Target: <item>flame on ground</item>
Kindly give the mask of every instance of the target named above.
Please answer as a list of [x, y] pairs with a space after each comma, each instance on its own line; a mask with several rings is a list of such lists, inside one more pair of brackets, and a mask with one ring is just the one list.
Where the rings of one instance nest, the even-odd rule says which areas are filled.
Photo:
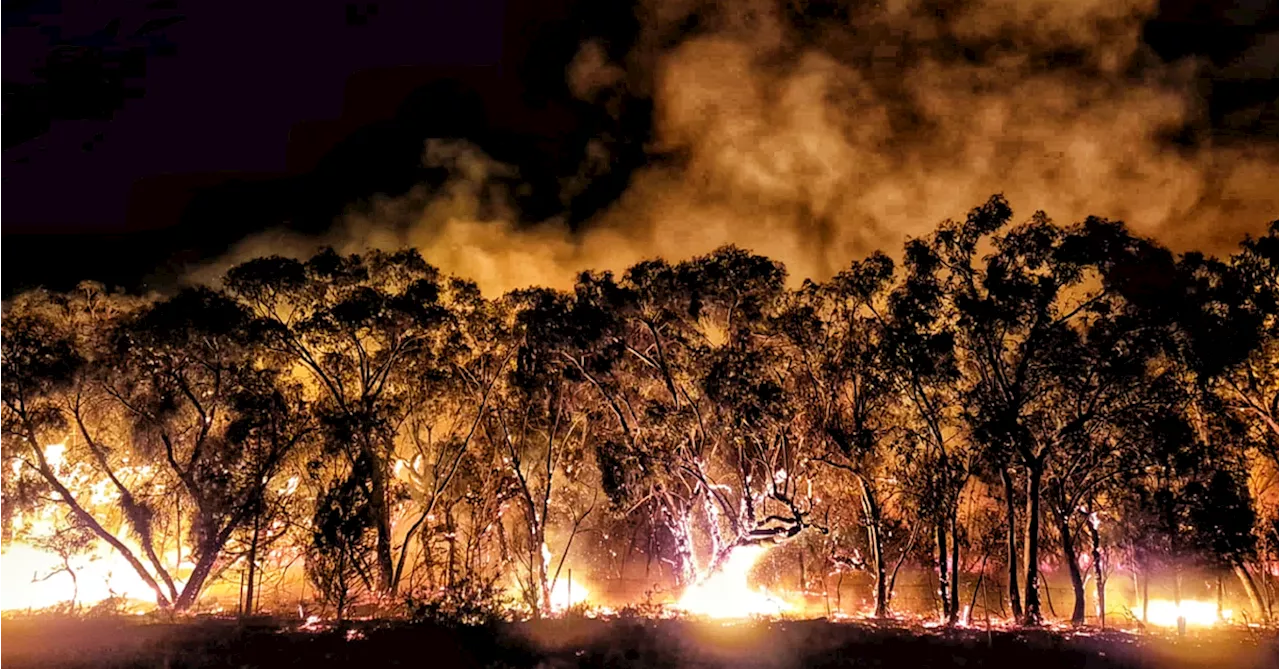
[[792, 609], [789, 604], [763, 591], [751, 588], [748, 582], [748, 573], [770, 548], [766, 546], [756, 545], [735, 547], [719, 570], [707, 576], [687, 589], [673, 607], [690, 614], [723, 619], [747, 618], [753, 616], [777, 616]]
[[127, 562], [111, 549], [98, 550], [88, 555], [72, 556], [70, 566], [75, 572], [75, 579], [67, 573], [59, 556], [16, 541], [7, 548], [0, 557], [0, 610], [39, 610], [72, 602], [73, 596], [79, 605], [92, 605], [112, 597], [154, 604], [155, 594], [142, 580]]
[[[53, 537], [63, 524], [61, 509], [51, 505], [34, 514], [16, 513], [12, 519], [14, 531], [22, 530], [25, 540], [16, 540], [0, 549], [0, 611], [39, 610], [74, 603], [80, 606], [91, 606], [113, 597], [130, 603], [154, 606], [156, 596], [125, 558], [113, 548], [95, 539], [87, 549], [71, 551], [66, 561], [55, 551], [40, 546], [40, 541]], [[109, 480], [101, 476], [97, 481], [89, 468], [68, 465], [65, 442], [46, 445], [42, 452], [47, 465], [66, 478], [70, 487], [88, 492], [86, 498], [92, 504], [106, 504], [112, 500]], [[21, 460], [14, 462], [14, 473], [21, 472]], [[136, 468], [139, 473], [147, 473], [149, 467]]]
[[[1185, 617], [1187, 626], [1206, 627], [1231, 620], [1234, 611], [1224, 608], [1220, 619], [1218, 613], [1218, 606], [1214, 602], [1183, 599], [1180, 605], [1171, 600], [1149, 600], [1147, 610], [1147, 623], [1162, 627], [1177, 627], [1179, 617]], [[1144, 616], [1140, 605], [1131, 608], [1134, 616], [1140, 620]]]
[[551, 588], [549, 604], [551, 611], [558, 613], [563, 612], [575, 606], [586, 603], [590, 594], [589, 590], [577, 580], [571, 582], [565, 578], [559, 578]]

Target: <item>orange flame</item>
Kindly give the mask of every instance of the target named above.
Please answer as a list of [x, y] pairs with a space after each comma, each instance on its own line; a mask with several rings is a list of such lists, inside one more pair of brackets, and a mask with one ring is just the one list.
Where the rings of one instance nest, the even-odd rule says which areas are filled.
[[[1233, 616], [1233, 610], [1224, 609], [1220, 619], [1216, 602], [1183, 599], [1180, 605], [1171, 600], [1149, 600], [1147, 610], [1147, 623], [1162, 627], [1176, 627], [1180, 617], [1185, 618], [1188, 627], [1208, 627], [1223, 622], [1229, 622]], [[1138, 619], [1142, 619], [1142, 606], [1132, 607], [1133, 613]]]
[[674, 608], [690, 614], [720, 619], [736, 619], [757, 616], [777, 616], [791, 610], [791, 606], [780, 599], [763, 591], [751, 588], [748, 582], [748, 575], [757, 562], [768, 552], [770, 547], [755, 545], [735, 547], [720, 569], [686, 589]]

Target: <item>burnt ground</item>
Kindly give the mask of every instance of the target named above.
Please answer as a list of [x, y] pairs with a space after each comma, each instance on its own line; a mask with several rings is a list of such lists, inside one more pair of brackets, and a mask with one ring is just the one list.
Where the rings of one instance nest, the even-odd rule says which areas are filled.
[[398, 622], [357, 622], [344, 629], [302, 630], [294, 623], [262, 620], [244, 624], [222, 619], [200, 619], [166, 623], [127, 618], [63, 619], [45, 618], [8, 619], [0, 623], [0, 663], [7, 669], [30, 667], [392, 667], [396, 666], [501, 668], [530, 667], [709, 667], [811, 668], [836, 667], [1015, 667], [1033, 669], [1131, 667], [1174, 669], [1277, 667], [1276, 630], [1217, 630], [1178, 638], [1092, 631], [1081, 632], [956, 630], [947, 632], [820, 621], [764, 622], [727, 625], [677, 620], [610, 620], [570, 619], [476, 627], [456, 627]]

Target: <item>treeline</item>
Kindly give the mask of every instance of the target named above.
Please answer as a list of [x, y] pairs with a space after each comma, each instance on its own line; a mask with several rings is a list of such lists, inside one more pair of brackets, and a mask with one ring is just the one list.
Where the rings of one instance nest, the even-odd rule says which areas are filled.
[[681, 263], [645, 261], [621, 274], [583, 272], [570, 293], [535, 287], [488, 300], [466, 279], [443, 275], [413, 251], [342, 256], [328, 249], [305, 261], [266, 256], [231, 268], [219, 287], [190, 288], [163, 300], [119, 295], [89, 284], [67, 294], [27, 293], [6, 304], [3, 323], [3, 485], [6, 540], [29, 539], [12, 521], [19, 514], [57, 508], [57, 526], [37, 539], [61, 554], [103, 541], [121, 554], [167, 608], [187, 609], [228, 569], [247, 569], [249, 594], [287, 560], [304, 560], [309, 583], [340, 613], [356, 600], [471, 596], [515, 582], [527, 612], [546, 614], [571, 545], [590, 560], [589, 573], [619, 573], [636, 550], [668, 565], [676, 587], [719, 565], [736, 546], [803, 541], [831, 569], [863, 570], [871, 576], [875, 616], [891, 611], [895, 578], [904, 562], [933, 571], [943, 618], [954, 624], [966, 608], [960, 579], [978, 574], [1000, 581], [1014, 616], [1031, 625], [1041, 621], [1041, 566], [1049, 559], [1068, 571], [1075, 595], [1071, 620], [1083, 622], [1088, 580], [1104, 616], [1106, 579], [1113, 573], [1146, 580], [1194, 565], [1237, 577], [1258, 616], [1271, 616], [1272, 588], [1259, 584], [1276, 560], [1276, 507], [1250, 479], [1277, 461], [1277, 229], [1244, 241], [1229, 259], [1171, 252], [1105, 219], [1060, 226], [1040, 214], [1019, 225], [1000, 196], [905, 246], [900, 265], [881, 253], [856, 262], [828, 281], [788, 289], [782, 264], [731, 246]]

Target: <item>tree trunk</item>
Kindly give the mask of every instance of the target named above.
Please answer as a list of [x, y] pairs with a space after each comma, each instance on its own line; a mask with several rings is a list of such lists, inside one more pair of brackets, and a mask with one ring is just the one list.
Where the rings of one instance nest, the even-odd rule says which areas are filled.
[[[707, 527], [708, 537], [710, 542], [709, 549], [709, 554], [713, 556], [719, 554], [722, 549], [722, 541], [720, 517], [720, 511], [710, 490], [704, 488], [701, 494], [703, 502], [703, 510]], [[690, 556], [691, 572], [696, 571], [696, 566], [692, 562], [692, 549], [688, 552]]]
[[382, 593], [394, 596], [396, 592], [396, 585], [394, 577], [394, 565], [392, 557], [392, 545], [390, 511], [387, 498], [387, 484], [380, 459], [371, 453], [369, 457], [373, 460], [371, 480], [372, 493], [370, 501], [375, 518], [376, 532], [376, 557], [378, 581], [378, 588]]
[[1027, 464], [1028, 480], [1026, 526], [1024, 542], [1025, 564], [1025, 597], [1022, 624], [1027, 625], [1040, 625], [1043, 620], [1040, 603], [1038, 562], [1041, 483], [1043, 472], [1043, 459], [1037, 458]]
[[881, 619], [887, 617], [888, 609], [886, 582], [886, 569], [883, 552], [883, 546], [880, 531], [880, 512], [874, 491], [865, 477], [858, 476], [861, 489], [865, 517], [867, 525], [867, 536], [868, 548], [872, 564], [874, 583], [874, 603], [875, 607], [874, 618]]
[[77, 613], [79, 611], [78, 600], [78, 578], [74, 570], [70, 568], [69, 563], [64, 563], [67, 568], [67, 571], [71, 578], [73, 583], [73, 592], [71, 600], [71, 609], [73, 613]]
[[949, 527], [951, 544], [950, 551], [950, 576], [949, 581], [950, 587], [949, 624], [954, 625], [958, 620], [960, 614], [959, 599], [960, 583], [959, 572], [960, 562], [956, 512], [953, 508], [948, 511], [949, 515]]
[[346, 561], [346, 551], [344, 550], [339, 553], [338, 568], [336, 573], [337, 585], [336, 600], [335, 604], [337, 621], [341, 623], [344, 618], [349, 585], [347, 582]]
[[1013, 483], [1010, 473], [1007, 469], [1002, 467], [1000, 472], [1004, 490], [1006, 518], [1007, 582], [1007, 593], [1010, 603], [1011, 615], [1014, 620], [1021, 620], [1023, 615], [1018, 582], [1017, 546], [1016, 533], [1016, 518]]
[[935, 528], [937, 555], [936, 556], [936, 568], [938, 579], [938, 593], [942, 609], [942, 621], [951, 622], [951, 612], [949, 608], [951, 599], [948, 578], [948, 567], [947, 563], [948, 553], [946, 526], [945, 521], [939, 518]]
[[260, 517], [260, 513], [255, 513], [253, 530], [248, 558], [248, 562], [247, 587], [245, 601], [245, 609], [246, 615], [252, 616], [254, 613], [254, 594], [256, 571], [257, 551], [259, 539]]
[[973, 611], [976, 605], [976, 601], [979, 589], [982, 589], [984, 597], [984, 610], [988, 619], [990, 614], [986, 594], [986, 589], [983, 584], [985, 575], [987, 561], [989, 553], [985, 551], [979, 569], [979, 574], [970, 598], [970, 601], [964, 615], [963, 622], [966, 625], [971, 624]]
[[1216, 613], [1218, 621], [1224, 621], [1224, 586], [1221, 572], [1219, 571], [1216, 576]]
[[1100, 533], [1092, 517], [1087, 525], [1091, 540], [1091, 557], [1095, 581], [1097, 617], [1099, 626], [1105, 629], [1106, 625], [1106, 599], [1105, 595], [1106, 577], [1103, 567], [1103, 554]]
[[1148, 622], [1149, 596], [1149, 583], [1150, 579], [1149, 572], [1144, 564], [1143, 573], [1142, 596], [1142, 620], [1145, 626]]
[[201, 554], [190, 577], [184, 586], [181, 594], [174, 604], [174, 609], [180, 612], [189, 609], [196, 601], [199, 594], [203, 589], [203, 585], [210, 573], [220, 551], [204, 549]]
[[167, 608], [173, 603], [165, 595], [160, 586], [138, 559], [118, 538], [108, 531], [77, 501], [69, 490], [59, 481], [45, 459], [43, 451], [33, 444], [39, 443], [32, 437], [35, 433], [33, 428], [28, 427], [29, 436], [24, 436], [29, 443], [38, 465], [36, 470], [50, 485], [77, 518], [95, 534], [118, 552], [130, 565], [146, 585], [155, 592], [157, 604], [160, 608]]
[[1071, 534], [1069, 519], [1065, 514], [1069, 513], [1060, 509], [1054, 514], [1058, 516], [1059, 533], [1063, 558], [1071, 580], [1074, 599], [1071, 620], [1072, 625], [1081, 626], [1085, 621], [1085, 591], [1083, 579]]
[[696, 566], [693, 553], [691, 525], [688, 511], [684, 509], [673, 510], [669, 502], [663, 505], [675, 551], [677, 584], [680, 587], [688, 586], [697, 580]]
[[1244, 564], [1237, 560], [1233, 565], [1233, 570], [1246, 592], [1251, 604], [1257, 612], [1261, 620], [1262, 619], [1270, 618], [1270, 614], [1262, 599], [1261, 595], [1254, 580]]
[[545, 527], [540, 525], [539, 540], [538, 544], [540, 548], [537, 562], [538, 566], [536, 577], [540, 607], [543, 613], [551, 613], [551, 605], [549, 578], [548, 579], [550, 556], [550, 551], [545, 541]]

